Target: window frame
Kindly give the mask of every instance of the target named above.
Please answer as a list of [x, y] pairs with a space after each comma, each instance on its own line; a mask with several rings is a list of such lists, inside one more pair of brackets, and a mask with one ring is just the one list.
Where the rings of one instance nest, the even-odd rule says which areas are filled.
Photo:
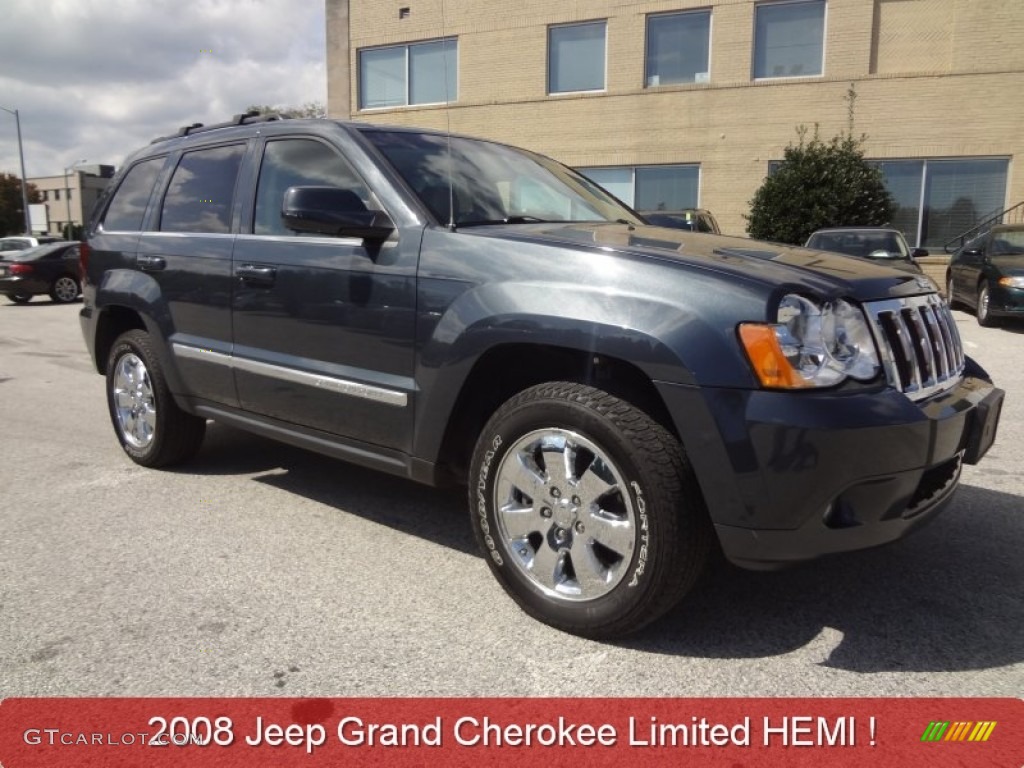
[[[546, 93], [549, 96], [561, 96], [579, 94], [586, 94], [607, 93], [608, 85], [608, 18], [584, 21], [550, 24], [547, 28], [547, 36]], [[552, 66], [553, 62], [552, 49], [552, 34], [555, 30], [576, 27], [592, 26], [601, 25], [604, 33], [603, 42], [602, 84], [600, 88], [577, 90], [552, 90]]]
[[[779, 80], [795, 80], [825, 77], [826, 71], [828, 16], [828, 0], [760, 0], [754, 4], [751, 55], [751, 80], [757, 82]], [[757, 75], [757, 45], [758, 13], [763, 9], [798, 5], [822, 5], [821, 42], [821, 51], [820, 72], [811, 74], [781, 75]]]
[[[358, 49], [356, 55], [356, 68], [357, 108], [359, 112], [370, 112], [383, 110], [415, 108], [451, 104], [457, 103], [459, 98], [459, 75], [460, 67], [459, 36], [448, 36], [402, 43], [367, 47]], [[410, 102], [411, 84], [411, 60], [410, 49], [419, 46], [433, 45], [438, 43], [442, 44], [442, 52], [446, 54], [446, 44], [451, 42], [454, 46], [455, 65], [454, 70], [454, 86], [453, 93], [448, 93], [448, 100], [433, 102]], [[381, 51], [399, 49], [404, 52], [403, 81], [403, 102], [399, 104], [390, 104], [378, 106], [366, 106], [363, 84], [364, 61], [363, 54]]]
[[[652, 13], [647, 14], [645, 21], [644, 68], [643, 82], [645, 88], [657, 88], [669, 86], [696, 85], [710, 84], [712, 75], [711, 71], [714, 15], [712, 6], [707, 7]], [[707, 15], [707, 54], [705, 72], [706, 80], [698, 80], [695, 75], [694, 80], [668, 83], [661, 83], [659, 74], [659, 84], [650, 84], [651, 73], [648, 68], [649, 62], [651, 33], [650, 33], [652, 21], [668, 18], [699, 15]]]
[[[164, 189], [168, 155], [161, 154], [141, 158], [127, 169], [117, 185], [111, 189], [109, 197], [104, 204], [102, 217], [99, 222], [100, 229], [105, 233], [128, 233], [145, 232], [148, 217], [153, 206], [154, 196], [159, 194], [161, 201]], [[155, 176], [150, 187], [149, 194], [143, 207], [138, 229], [124, 229], [108, 228], [107, 221], [112, 207], [132, 172], [150, 162], [157, 163]]]
[[[315, 143], [333, 153], [340, 160], [366, 193], [368, 199], [367, 208], [383, 210], [378, 198], [370, 186], [359, 172], [354, 163], [338, 147], [319, 136], [308, 134], [289, 134], [266, 136], [257, 146], [253, 154], [252, 189], [248, 200], [243, 201], [243, 206], [249, 208], [239, 227], [239, 234], [249, 237], [266, 238], [285, 238], [289, 240], [299, 237], [306, 239], [324, 238], [324, 235], [293, 231], [284, 234], [276, 232], [264, 233], [256, 231], [258, 206], [260, 199], [260, 184], [267, 159], [267, 153], [271, 145], [292, 141], [306, 141]], [[331, 237], [332, 241], [339, 239]]]
[[[636, 211], [642, 211], [636, 205], [638, 186], [638, 171], [653, 169], [684, 168], [697, 168], [696, 201], [692, 206], [681, 206], [677, 208], [666, 209], [666, 212], [691, 208], [696, 209], [701, 208], [700, 200], [703, 181], [703, 165], [699, 162], [674, 162], [672, 163], [594, 166], [578, 167], [574, 169], [593, 183], [603, 187], [600, 183], [589, 176], [587, 171], [600, 170], [626, 170], [630, 172], [631, 201], [621, 200], [625, 205]], [[614, 196], [613, 191], [608, 193]]]
[[[167, 235], [215, 236], [222, 237], [235, 235], [238, 228], [238, 217], [239, 195], [245, 193], [242, 184], [250, 151], [251, 140], [235, 140], [199, 145], [183, 148], [165, 169], [166, 175], [162, 181], [158, 180], [157, 186], [161, 191], [153, 212], [153, 220], [148, 231], [156, 234]], [[240, 154], [232, 188], [232, 199], [227, 208], [227, 230], [223, 232], [216, 232], [174, 229], [164, 229], [164, 215], [168, 197], [173, 187], [175, 177], [187, 156], [232, 147], [240, 148]]]

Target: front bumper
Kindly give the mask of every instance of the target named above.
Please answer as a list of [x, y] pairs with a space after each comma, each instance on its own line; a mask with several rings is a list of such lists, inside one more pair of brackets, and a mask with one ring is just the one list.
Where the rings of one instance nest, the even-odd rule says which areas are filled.
[[748, 568], [770, 568], [831, 553], [867, 548], [896, 540], [935, 515], [948, 502], [958, 484], [962, 463], [976, 463], [994, 440], [1004, 393], [992, 385], [972, 363], [968, 374], [952, 388], [917, 404], [896, 390], [856, 393], [705, 389], [665, 384], [659, 385], [698, 478], [725, 556], [735, 563]]

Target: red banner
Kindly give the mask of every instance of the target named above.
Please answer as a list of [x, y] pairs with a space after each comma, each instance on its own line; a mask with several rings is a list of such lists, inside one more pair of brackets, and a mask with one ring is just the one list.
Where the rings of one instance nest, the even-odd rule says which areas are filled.
[[1024, 700], [991, 698], [843, 699], [407, 699], [298, 699], [292, 698], [224, 699], [135, 698], [131, 699], [15, 699], [0, 701], [0, 764], [6, 768], [101, 767], [219, 766], [422, 766], [429, 763], [446, 766], [519, 765], [525, 760], [537, 765], [612, 766], [781, 766], [899, 766], [903, 768], [955, 766], [1024, 767]]

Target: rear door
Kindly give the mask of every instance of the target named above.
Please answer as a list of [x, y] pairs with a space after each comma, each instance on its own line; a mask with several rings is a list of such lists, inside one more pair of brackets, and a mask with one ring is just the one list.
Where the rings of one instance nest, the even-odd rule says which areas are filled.
[[262, 140], [258, 148], [259, 168], [253, 198], [234, 248], [232, 300], [235, 378], [242, 409], [371, 445], [407, 451], [411, 448], [415, 309], [415, 273], [419, 241], [394, 235], [384, 244], [368, 244], [360, 239], [294, 233], [284, 226], [280, 215], [284, 193], [291, 186], [331, 186], [352, 190], [367, 208], [380, 209], [378, 200], [335, 145], [320, 137], [286, 135]]
[[247, 149], [245, 140], [187, 150], [178, 157], [153, 224], [139, 239], [136, 266], [153, 280], [160, 293], [151, 299], [165, 309], [165, 316], [156, 319], [164, 325], [163, 333], [172, 346], [184, 384], [192, 396], [227, 405], [238, 405], [230, 363], [231, 345], [231, 254], [234, 242], [235, 192], [240, 169]]

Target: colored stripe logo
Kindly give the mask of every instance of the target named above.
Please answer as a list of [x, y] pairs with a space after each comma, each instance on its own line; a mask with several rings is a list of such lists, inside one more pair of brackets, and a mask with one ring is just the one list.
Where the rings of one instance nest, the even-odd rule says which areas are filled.
[[956, 741], [964, 741], [981, 742], [988, 741], [997, 723], [996, 721], [980, 721], [976, 722], [968, 721], [931, 721], [921, 737], [921, 742]]

